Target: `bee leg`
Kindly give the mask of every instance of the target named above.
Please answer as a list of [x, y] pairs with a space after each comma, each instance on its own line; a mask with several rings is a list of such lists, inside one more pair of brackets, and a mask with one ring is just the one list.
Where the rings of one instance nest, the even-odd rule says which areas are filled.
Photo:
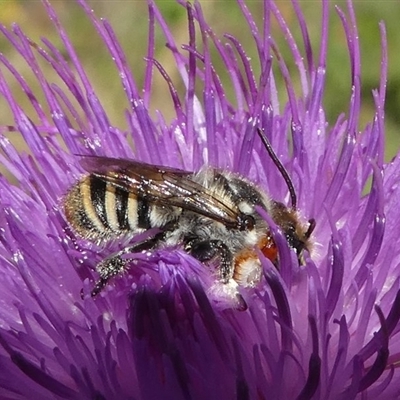
[[109, 280], [113, 277], [121, 273], [125, 270], [125, 266], [128, 264], [129, 260], [121, 257], [123, 255], [129, 252], [129, 249], [125, 249], [105, 259], [96, 265], [96, 271], [100, 274], [100, 278], [96, 282], [93, 288], [90, 293], [92, 298], [98, 295], [106, 285]]
[[248, 308], [246, 302], [238, 290], [238, 284], [233, 278], [234, 273], [233, 258], [232, 253], [226, 245], [225, 243], [219, 240], [200, 240], [195, 238], [191, 239], [189, 238], [186, 242], [185, 250], [195, 258], [202, 262], [209, 261], [218, 256], [220, 261], [219, 274], [224, 287], [222, 293], [226, 295], [230, 298], [234, 298], [236, 303], [235, 308], [240, 311], [244, 311]]
[[[156, 236], [128, 247], [116, 253], [100, 262], [96, 267], [97, 272], [100, 274], [100, 278], [96, 282], [90, 293], [91, 297], [97, 296], [103, 289], [111, 278], [124, 272], [125, 268], [129, 264], [131, 260], [123, 257], [122, 256], [129, 253], [133, 253], [151, 249], [155, 247], [160, 239], [161, 235], [156, 235]], [[81, 290], [81, 298], [84, 298], [83, 290]]]
[[232, 279], [234, 271], [233, 267], [232, 258], [232, 254], [226, 245], [222, 241], [218, 240], [204, 240], [194, 239], [188, 241], [185, 247], [186, 251], [190, 254], [195, 258], [202, 262], [209, 261], [214, 258], [218, 257], [220, 261], [220, 265], [219, 270], [220, 277], [223, 283], [228, 283], [230, 279]]

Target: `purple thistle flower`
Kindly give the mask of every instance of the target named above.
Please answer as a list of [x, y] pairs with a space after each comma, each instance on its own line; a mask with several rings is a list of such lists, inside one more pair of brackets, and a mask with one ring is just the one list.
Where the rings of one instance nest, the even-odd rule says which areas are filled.
[[[360, 69], [358, 37], [353, 8], [349, 1], [347, 15], [337, 7], [347, 38], [351, 67], [352, 95], [346, 117], [342, 114], [332, 127], [326, 123], [323, 104], [330, 4], [324, 0], [320, 49], [311, 49], [306, 23], [296, 0], [292, 2], [303, 37], [304, 53], [300, 51], [274, 1], [264, 0], [264, 26], [258, 27], [243, 0], [236, 2], [252, 34], [259, 58], [251, 62], [240, 42], [233, 36], [218, 37], [203, 17], [199, 3], [186, 5], [189, 25], [189, 43], [180, 49], [156, 5], [149, 0], [149, 39], [143, 88], [139, 88], [110, 25], [92, 14], [84, 0], [79, 0], [115, 62], [129, 105], [125, 113], [129, 129], [125, 132], [111, 124], [54, 10], [48, 2], [43, 3], [60, 35], [68, 60], [46, 39], [39, 45], [27, 38], [19, 26], [0, 27], [2, 34], [30, 66], [45, 96], [41, 102], [11, 62], [0, 54], [0, 94], [8, 105], [13, 120], [0, 125], [0, 161], [17, 183], [0, 176], [0, 264], [2, 279], [0, 286], [0, 398], [9, 399], [325, 399], [392, 399], [400, 397], [398, 366], [400, 361], [399, 320], [400, 316], [398, 236], [399, 157], [388, 164], [383, 163], [384, 107], [387, 64], [385, 30], [381, 24], [382, 45], [381, 84], [373, 93], [376, 113], [363, 132], [359, 130], [360, 95]], [[218, 294], [209, 292], [215, 279], [203, 265], [179, 249], [164, 249], [137, 255], [137, 263], [125, 275], [113, 280], [99, 297], [81, 299], [79, 290], [89, 291], [96, 276], [94, 265], [120, 248], [124, 243], [111, 243], [104, 248], [77, 239], [64, 219], [61, 199], [83, 172], [77, 154], [127, 158], [194, 171], [206, 164], [241, 173], [264, 189], [272, 198], [290, 204], [286, 185], [256, 134], [258, 126], [266, 132], [276, 153], [291, 175], [298, 193], [298, 207], [304, 219], [315, 218], [314, 248], [300, 267], [280, 229], [272, 228], [279, 251], [279, 271], [263, 258], [264, 278], [256, 290], [243, 289], [249, 308], [244, 312], [220, 305]], [[159, 112], [154, 119], [148, 111], [152, 101], [153, 75], [157, 72], [164, 76], [176, 114], [169, 124]], [[187, 92], [181, 97], [174, 82], [155, 58], [155, 26], [160, 26]], [[271, 17], [275, 17], [287, 41], [300, 76], [301, 90], [298, 94], [270, 30]], [[217, 50], [236, 98], [231, 103], [211, 59], [212, 48]], [[288, 101], [279, 104], [274, 64], [285, 81]], [[23, 109], [11, 88], [16, 82], [31, 104], [30, 111]], [[53, 68], [63, 85], [50, 81], [41, 68], [43, 60]], [[18, 151], [8, 137], [20, 136], [29, 148], [29, 154]], [[366, 184], [372, 178], [371, 190], [363, 195]]]

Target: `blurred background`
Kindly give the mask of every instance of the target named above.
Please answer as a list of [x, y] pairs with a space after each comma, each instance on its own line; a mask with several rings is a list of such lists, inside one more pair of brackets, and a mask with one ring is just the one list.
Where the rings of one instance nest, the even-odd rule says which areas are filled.
[[[371, 90], [379, 86], [380, 70], [380, 43], [379, 22], [384, 21], [387, 29], [389, 60], [389, 76], [386, 106], [386, 122], [387, 141], [386, 160], [390, 160], [397, 152], [400, 144], [400, 106], [400, 31], [398, 24], [400, 13], [400, 2], [354, 1], [361, 47], [362, 85], [362, 110], [360, 130], [373, 119], [374, 108]], [[53, 0], [51, 2], [63, 24], [98, 95], [103, 102], [112, 122], [124, 129], [126, 125], [124, 114], [126, 103], [117, 72], [106, 50], [87, 17], [80, 7], [71, 0]], [[145, 0], [89, 1], [89, 5], [94, 9], [97, 16], [106, 18], [112, 25], [125, 51], [134, 76], [140, 87], [145, 69], [144, 57], [146, 53], [148, 28], [147, 4]], [[347, 114], [351, 92], [348, 50], [341, 22], [334, 8], [334, 3], [346, 11], [346, 2], [331, 0], [331, 9], [328, 62], [327, 67], [327, 84], [324, 99], [328, 122], [333, 125], [340, 113]], [[60, 49], [64, 49], [61, 41], [41, 2], [29, 0], [0, 0], [0, 22], [8, 27], [14, 22], [18, 23], [27, 35], [37, 42], [44, 36]], [[234, 0], [199, 0], [206, 18], [218, 35], [229, 32], [239, 39], [250, 57], [256, 60], [256, 49], [248, 28]], [[187, 43], [187, 22], [185, 9], [172, 0], [155, 0], [174, 35], [178, 45]], [[321, 5], [319, 0], [298, 0], [305, 15], [315, 52], [314, 57], [318, 58], [318, 45], [320, 38]], [[153, 78], [158, 82], [152, 95], [153, 111], [158, 109], [165, 115], [171, 117], [170, 100], [166, 84], [157, 72]], [[179, 87], [179, 78], [169, 50], [164, 47], [165, 40], [157, 28], [156, 57], [167, 70], [174, 82]], [[34, 88], [38, 88], [37, 82], [31, 81], [32, 73], [6, 40], [0, 34], [0, 50], [19, 70]], [[300, 32], [291, 2], [287, 0], [275, 0], [302, 50]], [[274, 36], [287, 63], [298, 88], [298, 76], [281, 31], [274, 23]], [[261, 24], [263, 0], [251, 0], [246, 2], [256, 19]], [[0, 125], [14, 124], [9, 111], [0, 99]], [[222, 78], [224, 70], [222, 64], [219, 71]], [[18, 84], [14, 85], [18, 96]], [[21, 104], [26, 100], [21, 96]], [[286, 95], [283, 87], [281, 93]]]

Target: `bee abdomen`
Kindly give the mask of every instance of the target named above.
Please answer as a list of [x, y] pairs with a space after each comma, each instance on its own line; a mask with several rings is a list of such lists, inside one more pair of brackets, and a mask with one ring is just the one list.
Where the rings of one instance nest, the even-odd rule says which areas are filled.
[[[74, 229], [80, 236], [90, 239], [107, 239], [107, 238], [125, 234], [131, 231], [135, 232], [140, 231], [138, 215], [138, 202], [135, 195], [117, 187], [94, 175], [89, 175], [84, 178], [75, 185], [66, 196], [65, 203], [65, 211], [66, 217]], [[144, 230], [149, 227], [143, 227]]]
[[108, 239], [129, 233], [137, 233], [153, 227], [161, 227], [172, 220], [177, 218], [182, 209], [173, 207], [157, 206], [148, 201], [145, 195], [139, 197], [133, 193], [118, 187], [93, 174], [85, 177], [72, 188], [65, 198], [65, 216], [73, 228], [81, 237], [89, 239]]

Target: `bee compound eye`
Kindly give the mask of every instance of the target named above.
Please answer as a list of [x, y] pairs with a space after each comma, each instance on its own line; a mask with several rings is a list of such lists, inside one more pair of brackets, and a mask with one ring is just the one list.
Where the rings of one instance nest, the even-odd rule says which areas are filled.
[[255, 225], [255, 221], [253, 217], [249, 215], [247, 215], [241, 214], [238, 218], [238, 226], [240, 231], [248, 230], [252, 230], [253, 229]]

